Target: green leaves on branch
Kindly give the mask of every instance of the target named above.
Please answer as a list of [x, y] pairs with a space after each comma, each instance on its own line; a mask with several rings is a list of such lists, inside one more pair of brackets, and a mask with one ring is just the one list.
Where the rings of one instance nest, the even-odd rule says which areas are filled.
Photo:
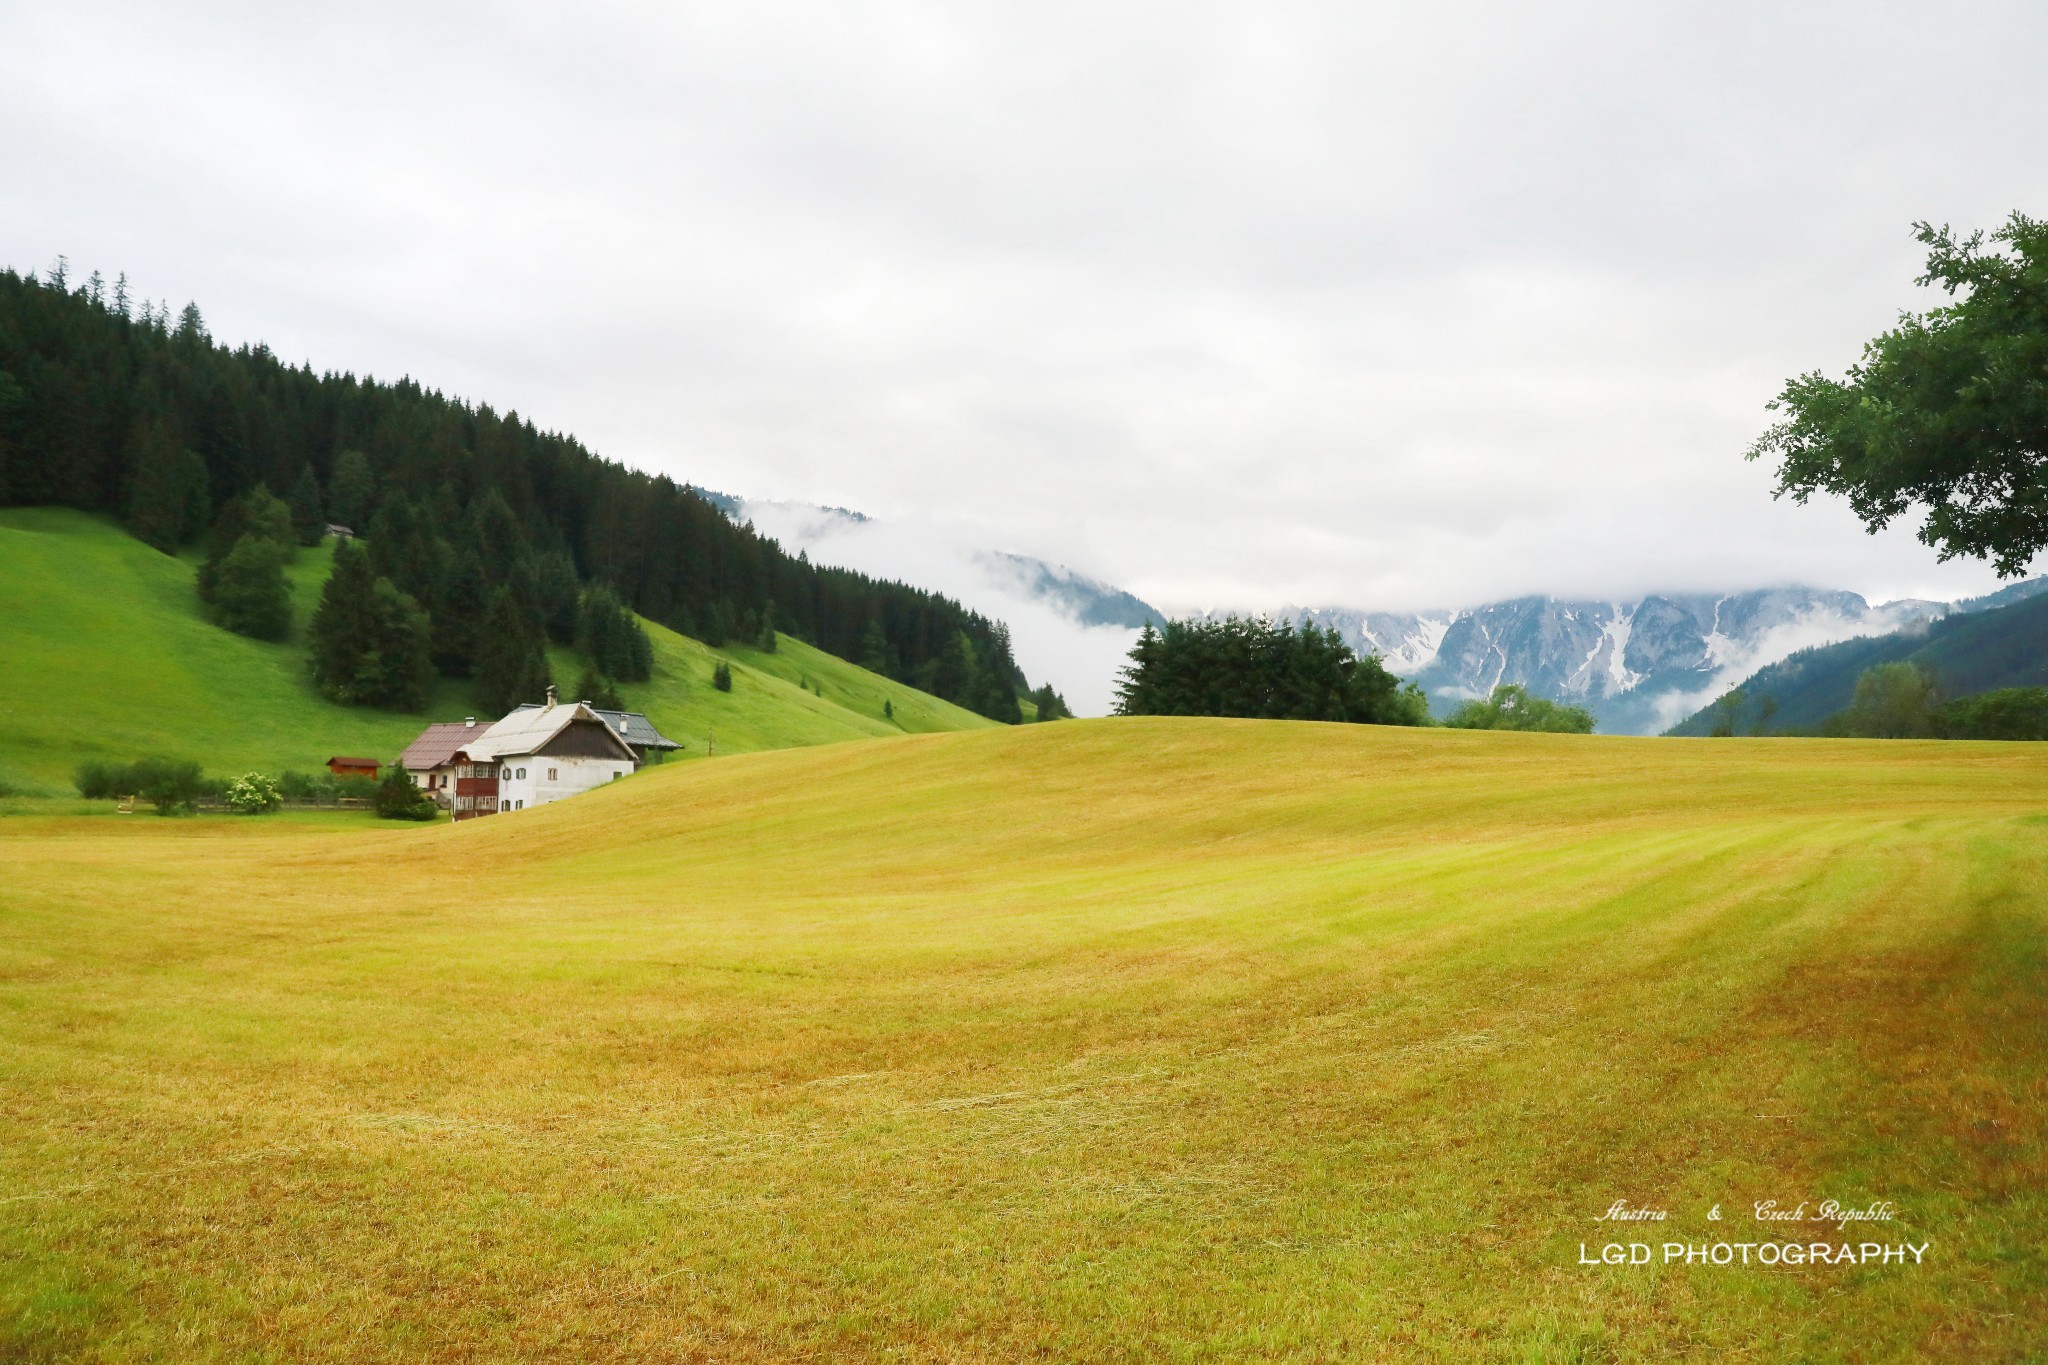
[[1756, 442], [1747, 457], [1778, 462], [1778, 493], [1805, 503], [1816, 491], [1842, 495], [1873, 533], [1914, 509], [1925, 509], [1919, 538], [1946, 559], [1966, 555], [1990, 560], [2001, 576], [2017, 576], [2048, 543], [2048, 224], [2016, 213], [1988, 239], [1916, 223], [1915, 236], [1928, 250], [1926, 271], [1916, 283], [1939, 287], [1956, 301], [1923, 314], [1910, 314], [1870, 343], [1842, 381], [1814, 372], [1790, 381], [1770, 407], [1787, 415]]

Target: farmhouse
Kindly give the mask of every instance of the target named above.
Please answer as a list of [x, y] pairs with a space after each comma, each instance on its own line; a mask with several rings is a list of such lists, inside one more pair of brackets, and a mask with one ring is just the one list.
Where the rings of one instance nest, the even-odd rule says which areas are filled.
[[[643, 713], [589, 707], [588, 701], [582, 703], [614, 730], [634, 751], [637, 766], [662, 762], [667, 754], [682, 747], [659, 732]], [[523, 712], [534, 712], [544, 709], [536, 703], [526, 703], [516, 708], [507, 718]]]
[[496, 764], [480, 761], [467, 751], [469, 745], [483, 736], [490, 727], [482, 726], [472, 717], [460, 722], [431, 724], [402, 754], [399, 761], [412, 775], [420, 788], [459, 821], [495, 812], [498, 808]]
[[574, 795], [632, 773], [643, 762], [630, 737], [638, 732], [629, 719], [636, 717], [653, 744], [675, 748], [637, 713], [610, 713], [612, 720], [583, 703], [559, 704], [551, 687], [546, 705], [524, 705], [490, 726], [479, 726], [474, 719], [432, 725], [408, 747], [401, 761], [428, 794], [460, 820], [496, 812], [515, 811]]

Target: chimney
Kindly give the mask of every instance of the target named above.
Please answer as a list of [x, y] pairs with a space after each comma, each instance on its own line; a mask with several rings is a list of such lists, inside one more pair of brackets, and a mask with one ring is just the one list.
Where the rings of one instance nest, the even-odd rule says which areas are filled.
[[546, 690], [546, 705], [545, 709], [553, 709], [557, 704], [557, 692], [555, 687], [551, 685]]
[[464, 724], [466, 728], [473, 728], [476, 722], [474, 716], [470, 717], [465, 717]]

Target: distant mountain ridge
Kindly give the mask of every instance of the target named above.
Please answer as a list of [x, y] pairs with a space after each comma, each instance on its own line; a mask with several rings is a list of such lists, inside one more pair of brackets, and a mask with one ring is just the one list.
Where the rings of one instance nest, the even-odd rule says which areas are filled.
[[[1530, 595], [1467, 608], [1406, 612], [1373, 611], [1344, 606], [1282, 607], [1273, 617], [1334, 628], [1357, 652], [1378, 654], [1389, 670], [1424, 687], [1440, 716], [1464, 700], [1483, 697], [1500, 683], [1518, 683], [1543, 696], [1587, 707], [1604, 733], [1660, 734], [1753, 673], [1807, 649], [1924, 626], [1952, 615], [1992, 610], [2048, 591], [2046, 578], [2019, 582], [1982, 597], [1952, 603], [1905, 598], [1875, 605], [1851, 591], [1788, 586], [1729, 593], [1670, 593], [1607, 601]], [[976, 551], [967, 556], [975, 571], [1019, 597], [1044, 603], [1079, 627], [1163, 628], [1167, 615], [1133, 594], [1064, 566], [1014, 552]], [[771, 504], [798, 517], [807, 535], [869, 521], [860, 513], [808, 504]], [[697, 490], [736, 521], [747, 517], [748, 500]], [[1227, 614], [1213, 611], [1191, 613], [1202, 620]]]
[[1163, 629], [1167, 619], [1159, 610], [1130, 593], [1072, 569], [1032, 557], [1005, 552], [984, 552], [975, 558], [992, 575], [1008, 578], [1025, 594], [1055, 606], [1083, 626], [1116, 626], [1138, 630], [1147, 625]]
[[[1135, 595], [1062, 564], [1008, 551], [977, 551], [969, 555], [975, 565], [991, 579], [1027, 597], [1046, 602], [1081, 626], [1112, 626], [1139, 629], [1148, 624], [1163, 629], [1167, 619], [1163, 613]], [[748, 521], [751, 509], [771, 509], [796, 515], [807, 537], [817, 536], [835, 525], [869, 525], [873, 519], [863, 513], [837, 506], [781, 501], [764, 502], [706, 489], [692, 490], [736, 522]]]
[[1932, 670], [1946, 695], [1957, 697], [2004, 687], [2048, 687], [2048, 580], [2035, 580], [1956, 605], [1959, 609], [1941, 618], [1884, 635], [1857, 638], [1799, 651], [1759, 669], [1740, 683], [1740, 698], [1726, 718], [1714, 704], [1705, 705], [1669, 729], [1672, 735], [1704, 736], [1725, 718], [1739, 734], [1813, 731], [1852, 702], [1857, 681], [1865, 669], [1884, 663], [1915, 663]]
[[1604, 732], [1657, 733], [1686, 716], [1744, 676], [1806, 648], [1860, 636], [1880, 636], [1959, 613], [1986, 610], [2048, 589], [2048, 580], [2031, 580], [1978, 599], [1955, 603], [1905, 599], [1873, 605], [1854, 592], [1794, 586], [1727, 594], [1661, 594], [1608, 602], [1529, 596], [1462, 610], [1406, 613], [1363, 612], [1345, 608], [1286, 608], [1283, 615], [1336, 628], [1356, 650], [1379, 652], [1390, 668], [1422, 685], [1439, 712], [1503, 683], [1519, 683], [1542, 695], [1588, 707]]

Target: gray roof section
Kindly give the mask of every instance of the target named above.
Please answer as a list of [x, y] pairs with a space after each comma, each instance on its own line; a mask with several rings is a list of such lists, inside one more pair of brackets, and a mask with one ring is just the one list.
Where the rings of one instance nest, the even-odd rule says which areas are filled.
[[[651, 724], [643, 713], [593, 708], [589, 708], [631, 747], [670, 750], [681, 749], [681, 745], [666, 738]], [[536, 711], [542, 709], [538, 704], [528, 703], [515, 708], [507, 717], [526, 711]]]

